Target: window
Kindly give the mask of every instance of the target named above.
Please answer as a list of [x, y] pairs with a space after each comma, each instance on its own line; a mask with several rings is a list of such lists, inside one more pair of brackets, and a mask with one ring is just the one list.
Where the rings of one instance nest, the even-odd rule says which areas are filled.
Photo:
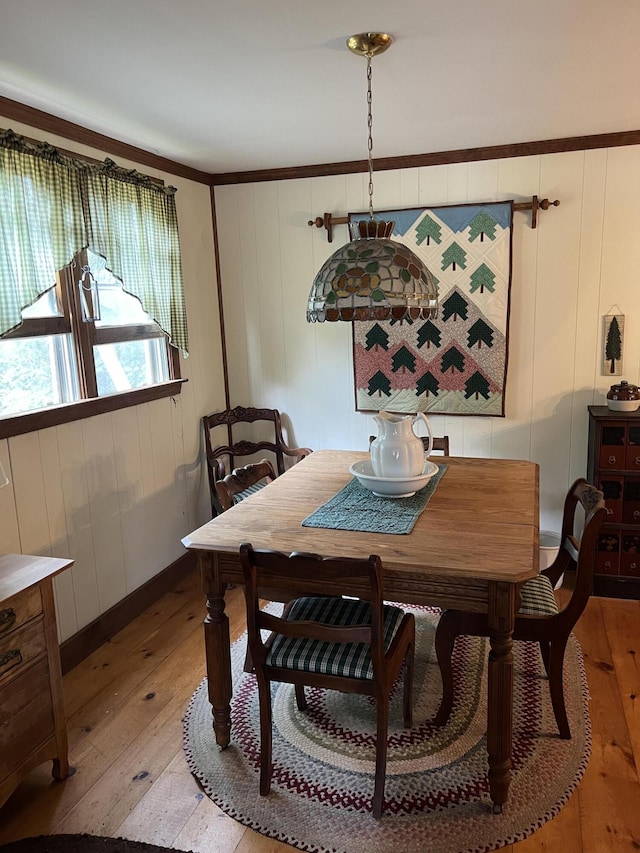
[[144, 310], [137, 299], [124, 291], [120, 282], [107, 270], [103, 259], [88, 251], [82, 253], [59, 274], [56, 287], [46, 293], [22, 313], [23, 324], [0, 341], [0, 416], [4, 417], [89, 398], [121, 393], [175, 379], [176, 373], [165, 334]]
[[0, 255], [0, 438], [175, 394], [180, 391], [179, 350], [186, 356], [188, 344], [174, 190], [107, 160], [102, 164], [93, 164], [67, 157], [45, 143], [32, 144], [10, 131], [0, 131], [0, 244], [6, 248]]

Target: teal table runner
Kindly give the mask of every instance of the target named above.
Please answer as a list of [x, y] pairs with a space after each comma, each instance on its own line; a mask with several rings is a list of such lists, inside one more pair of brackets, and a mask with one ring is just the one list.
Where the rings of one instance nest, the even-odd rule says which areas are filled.
[[311, 527], [392, 534], [407, 534], [411, 532], [419, 516], [426, 506], [447, 468], [446, 464], [438, 464], [438, 471], [419, 492], [408, 498], [398, 498], [378, 497], [364, 487], [354, 478], [333, 497], [302, 521], [302, 526]]

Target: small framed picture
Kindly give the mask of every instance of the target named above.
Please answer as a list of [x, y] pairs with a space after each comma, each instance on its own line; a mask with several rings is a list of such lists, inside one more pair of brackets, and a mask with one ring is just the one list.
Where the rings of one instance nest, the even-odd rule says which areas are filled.
[[602, 375], [613, 376], [622, 374], [623, 360], [624, 338], [624, 325], [625, 315], [619, 314], [615, 314], [603, 316], [602, 361]]

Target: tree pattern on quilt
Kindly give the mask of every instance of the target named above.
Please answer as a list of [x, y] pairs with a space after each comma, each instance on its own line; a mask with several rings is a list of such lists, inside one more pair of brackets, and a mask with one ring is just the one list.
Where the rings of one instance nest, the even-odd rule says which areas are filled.
[[[472, 415], [504, 416], [511, 267], [513, 202], [506, 202], [448, 206], [379, 212], [382, 218], [396, 221], [393, 238], [410, 246], [436, 277], [439, 296], [438, 317], [424, 321], [378, 321], [353, 323], [356, 410], [364, 411], [427, 412]], [[366, 218], [367, 214], [350, 214], [351, 221]]]

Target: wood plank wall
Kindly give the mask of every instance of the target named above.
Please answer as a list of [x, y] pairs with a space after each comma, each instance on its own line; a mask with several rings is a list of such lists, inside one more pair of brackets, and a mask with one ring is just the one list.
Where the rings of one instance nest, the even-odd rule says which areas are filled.
[[[182, 376], [187, 379], [179, 395], [0, 441], [0, 459], [12, 482], [0, 492], [0, 551], [73, 557], [75, 566], [54, 579], [60, 640], [69, 638], [182, 556], [181, 538], [210, 517], [208, 487], [202, 465], [201, 415], [225, 406], [210, 193], [209, 185], [120, 158], [118, 162], [164, 180], [177, 187], [177, 205], [190, 342], [190, 357], [181, 361]], [[106, 154], [9, 119], [0, 119], [0, 126], [102, 160]]]
[[[450, 434], [453, 454], [532, 459], [541, 465], [541, 524], [544, 529], [558, 530], [562, 499], [571, 480], [586, 473], [587, 404], [603, 403], [608, 386], [621, 378], [638, 383], [640, 360], [640, 290], [636, 284], [640, 267], [640, 146], [633, 145], [472, 162], [389, 170], [374, 173], [374, 204], [377, 209], [509, 199], [526, 202], [533, 195], [561, 200], [560, 207], [541, 212], [537, 230], [530, 229], [530, 213], [515, 213], [509, 359], [505, 418], [432, 416], [433, 432]], [[314, 448], [366, 448], [368, 435], [376, 430], [371, 416], [354, 411], [350, 324], [307, 324], [304, 315], [312, 277], [336, 246], [347, 239], [345, 225], [335, 228], [333, 244], [328, 244], [324, 230], [308, 227], [307, 221], [328, 211], [337, 216], [367, 209], [367, 175], [362, 173], [216, 186], [214, 190], [218, 224], [221, 276], [229, 366], [231, 403], [278, 407], [293, 428], [291, 441]], [[615, 380], [601, 374], [602, 316], [615, 309], [626, 315], [624, 375]]]
[[[176, 185], [192, 357], [182, 362], [182, 374], [188, 380], [179, 396], [0, 441], [0, 460], [12, 478], [10, 487], [0, 490], [0, 550], [75, 557], [76, 566], [56, 579], [56, 599], [61, 640], [70, 637], [183, 555], [180, 537], [207, 519], [209, 508], [201, 454], [200, 415], [226, 406], [208, 177], [212, 179], [218, 230], [231, 403], [281, 408], [290, 443], [315, 447], [364, 448], [375, 426], [370, 416], [354, 412], [350, 325], [342, 324], [307, 325], [304, 314], [310, 283], [322, 262], [347, 234], [344, 227], [335, 228], [335, 243], [328, 245], [324, 232], [307, 226], [307, 220], [330, 210], [336, 215], [367, 208], [366, 174], [334, 169], [323, 177], [265, 175], [263, 180], [248, 181], [248, 176], [204, 176], [189, 170], [163, 171], [166, 162], [142, 153], [143, 165], [125, 157], [134, 150], [124, 146], [117, 161]], [[412, 160], [374, 175], [376, 209], [507, 199], [527, 202], [533, 194], [561, 201], [561, 206], [540, 214], [539, 229], [531, 230], [527, 212], [515, 215], [509, 366], [505, 418], [432, 417], [435, 432], [450, 434], [454, 454], [534, 459], [541, 464], [542, 528], [558, 529], [562, 497], [571, 479], [586, 473], [586, 405], [601, 402], [612, 379], [600, 374], [601, 315], [615, 310], [626, 315], [625, 379], [639, 381], [638, 297], [640, 148], [625, 137], [606, 149], [587, 137], [582, 149], [485, 159], [426, 166]], [[72, 129], [73, 144], [35, 116], [33, 126], [20, 122], [14, 108], [0, 125], [99, 160], [115, 151], [91, 147]]]

